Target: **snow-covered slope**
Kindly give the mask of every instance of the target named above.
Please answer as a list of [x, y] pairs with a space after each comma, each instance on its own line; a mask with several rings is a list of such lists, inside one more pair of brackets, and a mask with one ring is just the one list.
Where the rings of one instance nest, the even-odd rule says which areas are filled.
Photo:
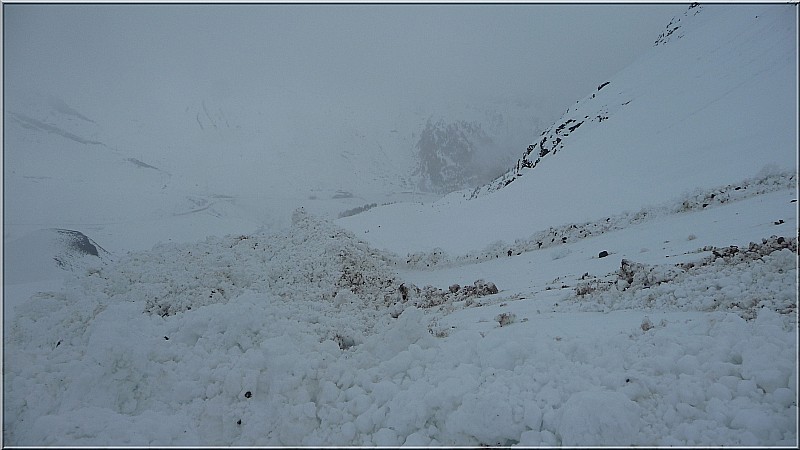
[[111, 261], [111, 255], [94, 241], [82, 233], [74, 230], [54, 229], [47, 229], [37, 231], [15, 240], [4, 243], [4, 255], [15, 264], [4, 265], [3, 281], [4, 285], [26, 283], [65, 277], [62, 271], [77, 272], [91, 270], [101, 267]]
[[[680, 28], [629, 67], [608, 80], [598, 80], [599, 90], [589, 93], [538, 138], [513, 170], [476, 193], [453, 194], [433, 204], [399, 204], [343, 219], [339, 223], [375, 245], [403, 253], [421, 251], [438, 246], [448, 252], [463, 253], [502, 240], [510, 242], [557, 224], [586, 222], [668, 201], [698, 188], [710, 189], [756, 176], [762, 169], [795, 172], [797, 151], [796, 32], [793, 6], [738, 5], [730, 8], [706, 4], [690, 9], [681, 17]], [[536, 162], [543, 148], [550, 152]], [[478, 197], [467, 202], [464, 198], [474, 194]]]
[[[92, 271], [18, 303], [6, 336], [4, 437], [7, 443], [41, 445], [546, 445], [793, 445], [797, 439], [796, 190], [784, 189], [647, 220], [561, 246], [444, 269], [404, 269], [404, 260], [370, 247], [334, 224], [298, 210], [287, 232], [226, 236], [192, 244], [171, 244], [128, 255], [116, 265]], [[494, 295], [463, 295], [482, 278], [501, 289]]]
[[[609, 119], [585, 122], [563, 139], [564, 147], [547, 155], [507, 186], [488, 188], [469, 201], [471, 189], [430, 204], [396, 203], [334, 221], [303, 209], [295, 210], [286, 229], [258, 228], [191, 242], [165, 242], [150, 249], [115, 255], [114, 261], [75, 265], [64, 283], [46, 283], [51, 267], [29, 266], [28, 282], [4, 286], [3, 440], [9, 445], [470, 446], [797, 446], [798, 405], [797, 234], [796, 108], [788, 92], [796, 88], [794, 5], [703, 5], [675, 18], [652, 51], [577, 105], [585, 117], [597, 105], [620, 104]], [[218, 193], [224, 181], [212, 179], [206, 192], [220, 196], [208, 203], [194, 191], [175, 191], [196, 204], [180, 217], [199, 227], [217, 227], [216, 216], [233, 217], [248, 197]], [[183, 190], [187, 184], [167, 159], [114, 152], [138, 175], [163, 176]], [[82, 140], [106, 143], [105, 135], [91, 133], [93, 115], [76, 107], [55, 107], [87, 129], [56, 126]], [[38, 233], [14, 242], [16, 254], [50, 255], [54, 248]], [[18, 122], [40, 130], [34, 135], [89, 146], [22, 117]], [[317, 193], [347, 198], [346, 184], [322, 185]], [[210, 121], [220, 109], [231, 123], [239, 121], [224, 105], [205, 103]], [[192, 108], [178, 115], [184, 126], [200, 129]], [[554, 133], [571, 115], [545, 133]]]

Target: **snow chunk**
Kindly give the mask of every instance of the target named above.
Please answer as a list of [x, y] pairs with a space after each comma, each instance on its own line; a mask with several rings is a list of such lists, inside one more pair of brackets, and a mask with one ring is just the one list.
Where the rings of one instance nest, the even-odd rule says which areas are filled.
[[640, 407], [621, 393], [602, 391], [585, 391], [573, 394], [561, 409], [561, 417], [557, 430], [561, 438], [561, 446], [586, 446], [590, 445], [619, 446], [637, 445], [639, 438], [638, 434], [641, 426], [641, 414]]

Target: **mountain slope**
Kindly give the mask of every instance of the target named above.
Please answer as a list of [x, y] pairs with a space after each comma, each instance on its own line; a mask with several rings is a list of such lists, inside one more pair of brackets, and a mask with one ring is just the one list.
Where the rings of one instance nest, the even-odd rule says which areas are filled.
[[[796, 68], [794, 6], [739, 5], [730, 8], [708, 5], [695, 7], [681, 20], [682, 26], [668, 42], [659, 45], [611, 79], [597, 82], [602, 88], [587, 95], [546, 131], [510, 172], [475, 193], [453, 194], [431, 205], [399, 204], [343, 219], [338, 223], [362, 235], [375, 245], [403, 253], [425, 250], [438, 246], [449, 252], [465, 252], [499, 240], [512, 241], [557, 223], [579, 223], [672, 200], [696, 188], [708, 189], [752, 178], [764, 170], [795, 172], [796, 155]], [[533, 169], [525, 166], [534, 164], [543, 148], [550, 150]], [[368, 229], [368, 223], [381, 223], [381, 229]], [[448, 232], [456, 221], [459, 225], [457, 233]], [[467, 201], [463, 198], [472, 195], [477, 198]]]
[[[714, 125], [729, 118], [735, 124], [739, 111], [718, 111], [716, 103], [744, 105], [747, 99], [733, 94], [648, 90], [644, 85], [662, 86], [652, 72], [659, 58], [646, 57], [598, 91], [627, 86], [637, 92], [638, 114], [623, 113], [573, 129], [565, 146], [507, 186], [467, 199], [469, 191], [453, 194], [432, 205], [398, 204], [370, 209], [337, 223], [298, 208], [286, 230], [263, 229], [186, 243], [167, 243], [80, 268], [63, 284], [5, 285], [3, 441], [12, 445], [419, 446], [797, 446], [797, 357], [797, 174], [784, 147], [765, 150], [755, 168], [727, 163], [730, 153], [754, 165], [736, 140], [746, 133]], [[678, 43], [705, 48], [705, 55], [728, 54], [721, 62], [744, 66], [736, 54], [755, 59], [797, 44], [784, 41], [783, 14], [795, 6], [709, 6], [672, 22], [654, 52]], [[771, 24], [747, 39], [744, 50], [727, 48], [753, 13]], [[688, 157], [677, 152], [658, 156], [649, 149], [666, 150], [660, 139], [703, 144]], [[213, 207], [192, 196], [196, 226], [213, 226]], [[676, 73], [685, 69], [711, 87], [681, 51], [664, 61]], [[67, 231], [70, 241], [58, 247], [101, 253], [93, 242]], [[708, 126], [717, 134], [681, 136], [670, 124]], [[776, 121], [770, 140], [782, 144], [795, 126]], [[35, 234], [14, 243], [19, 254], [45, 239]], [[782, 78], [791, 69], [782, 66], [757, 74], [765, 81]], [[764, 49], [753, 43], [776, 40], [782, 44]], [[781, 96], [761, 86], [772, 101]], [[784, 114], [787, 100], [774, 104]], [[142, 164], [162, 166], [142, 156]]]

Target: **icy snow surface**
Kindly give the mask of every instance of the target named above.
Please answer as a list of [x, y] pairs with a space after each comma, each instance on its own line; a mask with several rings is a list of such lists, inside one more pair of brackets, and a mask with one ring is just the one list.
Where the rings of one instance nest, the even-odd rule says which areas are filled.
[[[13, 269], [13, 284], [4, 282], [3, 440], [7, 445], [240, 445], [357, 445], [576, 446], [580, 445], [797, 446], [797, 174], [795, 160], [796, 109], [780, 86], [795, 86], [794, 35], [786, 15], [795, 6], [749, 5], [733, 8], [707, 5], [689, 9], [675, 29], [646, 56], [603, 87], [600, 94], [635, 93], [629, 111], [576, 129], [574, 139], [511, 184], [468, 200], [469, 193], [455, 193], [431, 205], [400, 203], [333, 221], [297, 208], [286, 230], [256, 229], [184, 243], [166, 243], [59, 271], [38, 263], [52, 248], [42, 240], [11, 242], [16, 261], [30, 263]], [[740, 129], [743, 104], [755, 134]], [[226, 217], [219, 205], [220, 216], [195, 226], [212, 228]], [[732, 60], [746, 69], [721, 76]], [[689, 89], [687, 78], [708, 89]]]

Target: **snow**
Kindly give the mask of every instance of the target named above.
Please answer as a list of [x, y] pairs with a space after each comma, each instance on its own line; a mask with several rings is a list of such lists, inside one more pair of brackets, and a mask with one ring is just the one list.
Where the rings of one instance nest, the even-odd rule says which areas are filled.
[[[797, 248], [774, 251], [760, 259], [709, 264], [652, 288], [600, 291], [581, 297], [571, 289], [545, 289], [545, 284], [559, 276], [573, 288], [584, 268], [613, 258], [597, 259], [576, 247], [560, 260], [574, 265], [572, 273], [551, 265], [549, 250], [526, 252], [541, 273], [534, 281], [504, 279], [497, 295], [477, 298], [484, 306], [451, 303], [424, 309], [407, 306], [396, 320], [380, 294], [397, 296], [396, 289], [384, 290], [381, 281], [359, 284], [354, 280], [392, 280], [393, 259], [331, 223], [298, 210], [289, 232], [208, 239], [202, 243], [158, 246], [149, 251], [131, 254], [117, 265], [88, 276], [71, 278], [62, 293], [35, 295], [16, 307], [16, 320], [7, 335], [6, 400], [7, 440], [32, 444], [131, 445], [596, 445], [716, 445], [791, 445], [796, 438], [796, 358], [796, 312], [778, 314], [795, 301]], [[587, 239], [599, 247], [638, 252], [637, 245], [661, 245], [664, 228], [684, 235], [686, 229], [657, 221], [637, 225], [640, 239], [630, 244], [626, 229]], [[680, 218], [699, 228], [721, 222], [733, 208], [749, 218], [764, 205], [751, 199], [684, 214]], [[494, 281], [512, 273], [524, 279], [523, 255], [465, 266]], [[454, 281], [454, 269], [422, 270], [401, 272], [402, 280], [446, 286]], [[679, 296], [676, 291], [705, 292], [707, 286], [737, 287], [724, 290], [725, 305], [708, 308], [702, 295]], [[747, 321], [731, 302], [754, 299], [759, 314]], [[764, 196], [775, 210], [792, 211], [785, 191]], [[171, 306], [172, 314], [147, 313], [150, 295]], [[764, 223], [743, 229], [742, 236], [758, 236], [776, 225]], [[515, 314], [516, 320], [502, 325], [496, 318], [503, 313]], [[678, 248], [697, 247], [698, 240], [681, 242]], [[347, 278], [349, 263], [362, 278]], [[674, 267], [664, 256], [657, 258], [665, 267]], [[509, 269], [515, 258], [521, 268]], [[211, 293], [221, 287], [225, 295]]]
[[[285, 228], [259, 226], [241, 199], [185, 197], [182, 211], [205, 208], [203, 214], [161, 215], [145, 207], [159, 189], [147, 188], [114, 233], [103, 225], [109, 244], [86, 231], [114, 255], [101, 261], [76, 258], [66, 271], [50, 261], [65, 245], [41, 230], [4, 243], [3, 441], [9, 445], [264, 446], [797, 446], [797, 298], [798, 240], [796, 148], [796, 111], [778, 87], [793, 69], [786, 60], [786, 5], [703, 6], [700, 14], [681, 15], [680, 28], [595, 95], [635, 92], [631, 107], [602, 122], [583, 125], [563, 149], [508, 185], [467, 200], [468, 192], [454, 193], [434, 203], [397, 203], [336, 220], [302, 207], [292, 210]], [[186, 236], [145, 248], [127, 244], [148, 232], [132, 215], [175, 229], [186, 226]], [[750, 107], [751, 129], [770, 129], [765, 146], [749, 155], [738, 111]], [[729, 63], [744, 68], [728, 76]], [[667, 146], [687, 149], [662, 155]]]
[[[701, 13], [684, 19], [685, 37], [657, 46], [610, 80], [610, 84], [580, 100], [557, 124], [573, 119], [587, 122], [564, 138], [564, 148], [547, 156], [534, 169], [521, 169], [522, 176], [490, 196], [481, 195], [469, 202], [462, 201], [466, 193], [453, 194], [434, 204], [400, 204], [343, 219], [339, 222], [380, 248], [389, 248], [399, 253], [412, 253], [438, 247], [449, 253], [463, 253], [502, 240], [509, 242], [557, 224], [580, 223], [671, 200], [688, 189], [700, 188], [704, 190], [753, 177], [773, 167], [795, 171], [797, 154], [797, 114], [796, 95], [786, 95], [796, 88], [796, 30], [793, 13], [777, 8], [749, 5], [731, 8], [703, 4]], [[601, 122], [588, 120], [602, 113], [610, 118]], [[696, 170], [686, 170], [686, 161], [691, 161]], [[692, 40], [690, 32], [699, 34]]]

